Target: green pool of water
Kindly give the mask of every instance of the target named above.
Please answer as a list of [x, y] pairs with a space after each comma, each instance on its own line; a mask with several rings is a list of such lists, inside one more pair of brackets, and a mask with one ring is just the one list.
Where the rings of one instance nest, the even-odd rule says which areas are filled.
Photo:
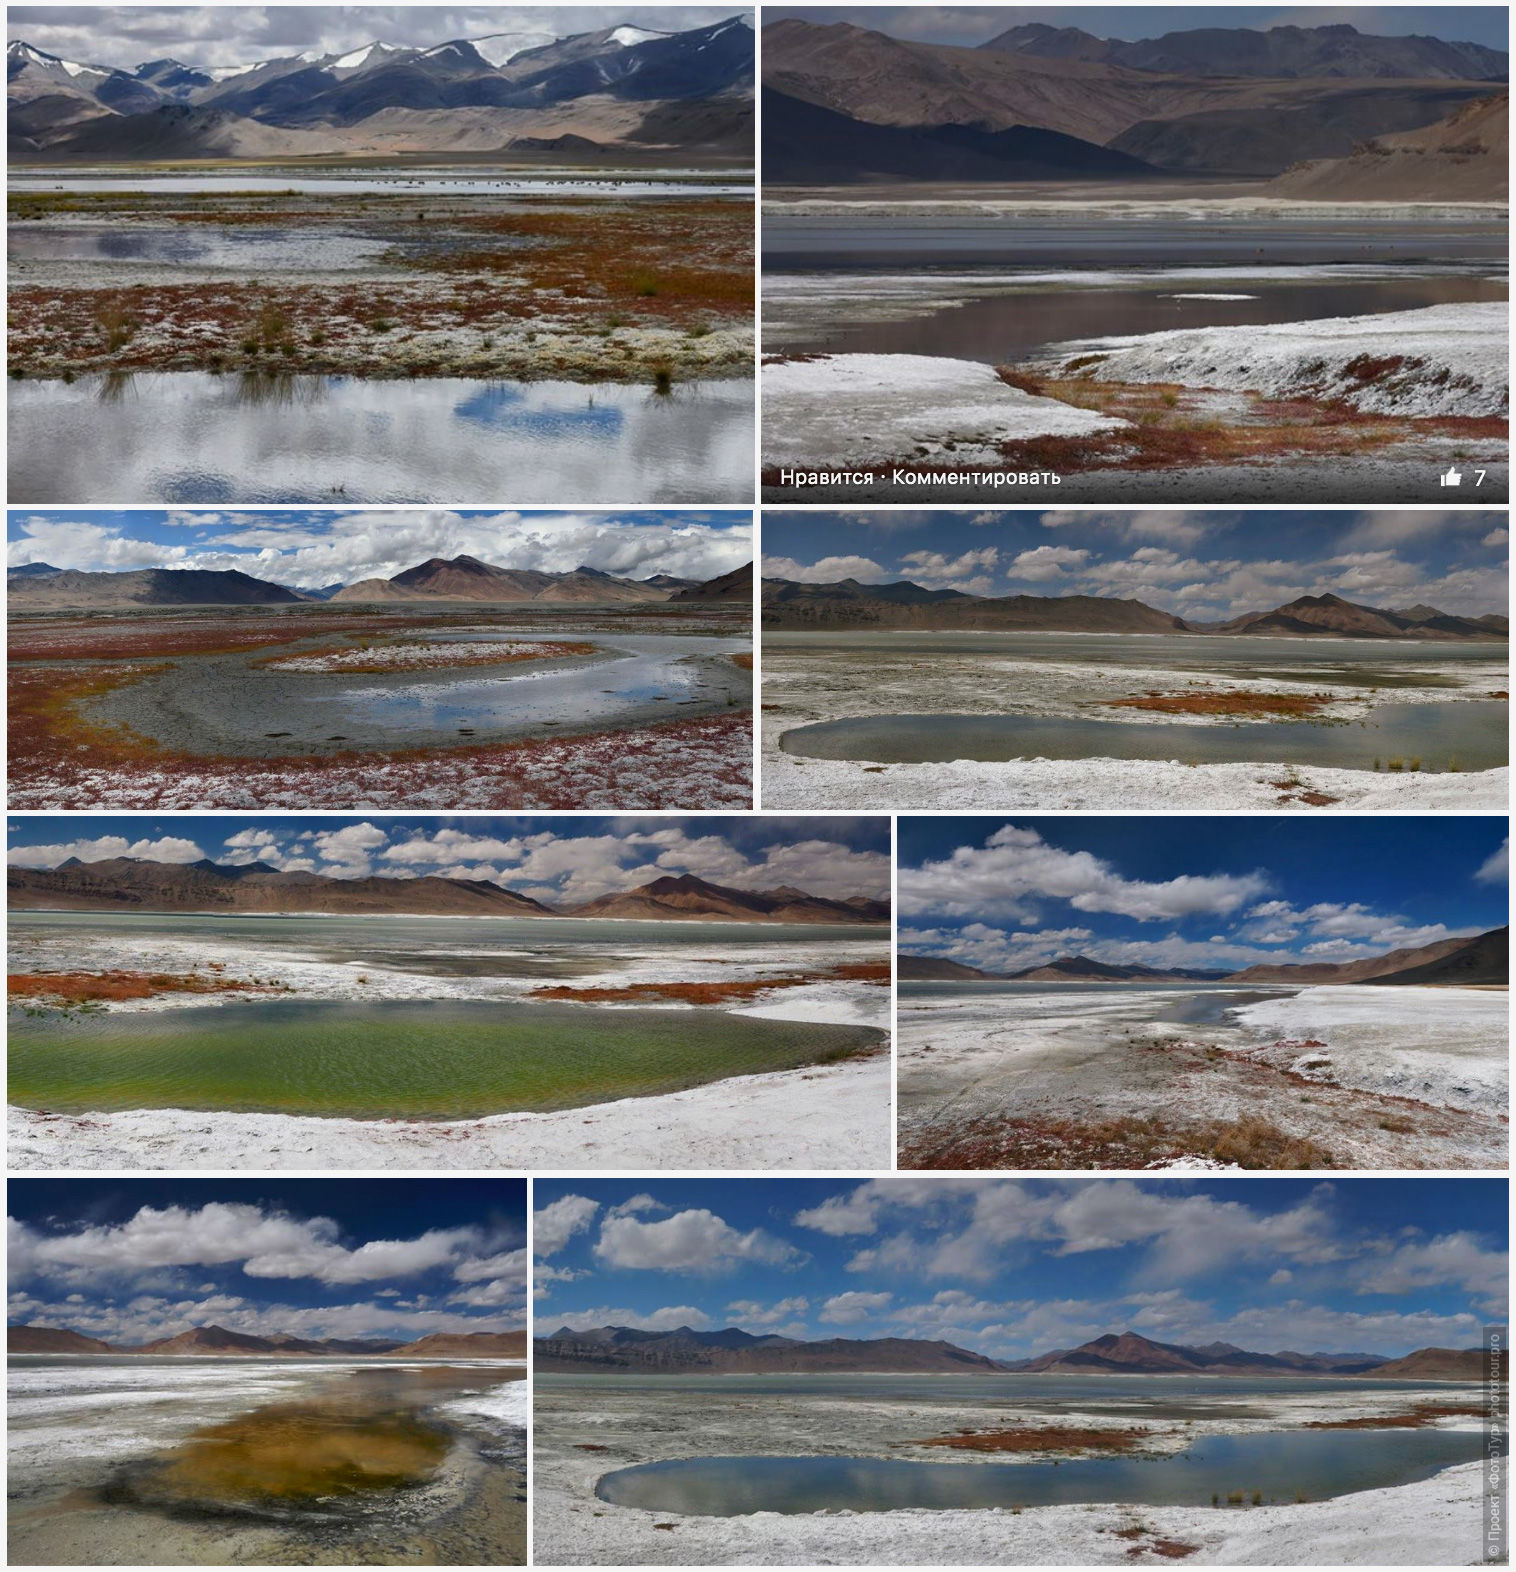
[[834, 1061], [880, 1041], [873, 1028], [752, 1018], [710, 1009], [596, 1009], [573, 1005], [416, 1002], [269, 1002], [129, 1013], [10, 1015], [9, 1078], [11, 1102], [30, 1108], [74, 1112], [166, 1108], [354, 1117], [464, 1118], [511, 1111], [546, 1111], [671, 1092], [735, 1076]]

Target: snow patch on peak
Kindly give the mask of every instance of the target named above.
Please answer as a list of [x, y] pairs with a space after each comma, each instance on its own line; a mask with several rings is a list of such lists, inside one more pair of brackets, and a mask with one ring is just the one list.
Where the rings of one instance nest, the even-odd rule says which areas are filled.
[[555, 34], [541, 32], [504, 32], [466, 40], [489, 65], [499, 68], [521, 53], [547, 46], [558, 41]]
[[611, 41], [620, 46], [627, 47], [671, 36], [668, 33], [638, 28], [633, 26], [621, 26], [614, 29], [610, 35]]
[[334, 63], [338, 69], [350, 69], [367, 63], [378, 53], [396, 53], [401, 52], [398, 46], [393, 46], [380, 41], [375, 41], [367, 46], [340, 57]]

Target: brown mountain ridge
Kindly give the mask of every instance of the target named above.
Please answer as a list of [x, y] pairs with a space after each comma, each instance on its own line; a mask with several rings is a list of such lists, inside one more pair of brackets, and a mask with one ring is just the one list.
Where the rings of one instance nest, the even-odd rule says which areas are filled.
[[1508, 638], [1508, 618], [1495, 614], [1473, 617], [1451, 614], [1426, 605], [1399, 611], [1358, 605], [1334, 594], [1308, 595], [1268, 611], [1252, 612], [1218, 623], [1191, 622], [1136, 600], [1083, 595], [982, 597], [950, 590], [932, 591], [907, 581], [869, 586], [852, 579], [820, 584], [767, 578], [763, 581], [762, 624], [777, 629], [868, 627], [924, 629], [986, 629], [1096, 633], [1167, 633], [1201, 636], [1251, 635], [1338, 636], [1397, 639], [1502, 641]]
[[657, 877], [635, 889], [603, 896], [575, 906], [554, 908], [488, 881], [433, 876], [344, 879], [305, 872], [282, 872], [265, 864], [223, 865], [207, 860], [183, 865], [122, 857], [87, 863], [72, 857], [53, 869], [9, 868], [8, 903], [12, 909], [105, 911], [293, 913], [388, 913], [410, 915], [581, 917], [793, 923], [887, 923], [889, 903], [860, 896], [832, 899], [785, 886], [759, 892], [728, 888], [689, 875]]
[[1324, 1377], [1349, 1375], [1374, 1378], [1476, 1381], [1483, 1375], [1483, 1350], [1422, 1349], [1397, 1359], [1368, 1352], [1257, 1353], [1221, 1341], [1200, 1347], [1157, 1343], [1135, 1332], [1105, 1334], [1075, 1348], [1055, 1350], [1024, 1360], [1003, 1362], [947, 1342], [900, 1338], [800, 1340], [773, 1334], [756, 1335], [735, 1327], [702, 1333], [685, 1326], [666, 1332], [614, 1326], [578, 1330], [564, 1326], [533, 1339], [533, 1367], [536, 1372], [593, 1374], [786, 1373], [850, 1371], [884, 1373], [1144, 1375], [1247, 1375]]
[[1167, 981], [1204, 981], [1234, 983], [1333, 984], [1508, 986], [1508, 928], [1503, 927], [1474, 936], [1456, 936], [1422, 946], [1392, 950], [1383, 955], [1338, 963], [1257, 964], [1237, 971], [1174, 968], [1162, 970], [1135, 964], [1111, 964], [1080, 955], [1066, 956], [1012, 973], [994, 973], [940, 957], [901, 955], [897, 958], [897, 977], [903, 981], [993, 980], [1062, 982]]
[[20, 1324], [8, 1326], [8, 1354], [99, 1354], [183, 1357], [350, 1357], [355, 1356], [525, 1358], [527, 1347], [526, 1331], [437, 1333], [409, 1342], [393, 1339], [305, 1339], [286, 1334], [259, 1336], [239, 1333], [211, 1324], [138, 1345], [114, 1345], [67, 1329]]

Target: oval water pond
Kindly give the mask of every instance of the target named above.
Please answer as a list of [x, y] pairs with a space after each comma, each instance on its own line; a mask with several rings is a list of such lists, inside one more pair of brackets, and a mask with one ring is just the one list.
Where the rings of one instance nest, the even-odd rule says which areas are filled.
[[1493, 769], [1507, 763], [1507, 705], [1498, 701], [1473, 700], [1438, 704], [1379, 705], [1363, 723], [1257, 722], [1229, 725], [1102, 721], [1077, 717], [935, 714], [852, 717], [790, 729], [779, 738], [782, 751], [797, 756], [882, 763], [937, 763], [963, 759], [1000, 763], [1033, 758], [1064, 759], [1109, 758], [1211, 763], [1254, 762], [1325, 766], [1366, 770], [1399, 758], [1407, 768], [1417, 758], [1422, 772]]
[[11, 503], [480, 503], [717, 503], [750, 500], [753, 483], [754, 388], [750, 379], [679, 381], [666, 395], [641, 384], [489, 381], [464, 378], [369, 379], [298, 374], [159, 372], [11, 382], [9, 397]]
[[109, 1013], [9, 1012], [9, 1082], [12, 1101], [29, 1108], [76, 1112], [163, 1108], [375, 1118], [465, 1119], [513, 1111], [548, 1111], [677, 1091], [731, 1077], [833, 1061], [878, 1045], [882, 1034], [868, 1027], [773, 1020], [702, 1008], [596, 1008], [558, 1004], [431, 1001], [272, 1001]]
[[862, 1457], [718, 1457], [674, 1460], [617, 1470], [599, 1479], [595, 1495], [610, 1504], [663, 1513], [726, 1517], [762, 1512], [789, 1514], [850, 1511], [985, 1509], [1088, 1503], [1206, 1506], [1241, 1493], [1236, 1505], [1249, 1501], [1257, 1490], [1266, 1501], [1314, 1500], [1410, 1483], [1481, 1456], [1482, 1436], [1475, 1431], [1430, 1430], [1295, 1432], [1200, 1437], [1188, 1453], [1168, 1458], [1076, 1458], [1053, 1463], [932, 1463]]

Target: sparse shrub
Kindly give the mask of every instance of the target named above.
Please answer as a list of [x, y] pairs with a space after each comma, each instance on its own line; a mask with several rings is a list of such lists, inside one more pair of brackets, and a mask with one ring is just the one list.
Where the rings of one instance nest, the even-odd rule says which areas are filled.
[[94, 319], [104, 333], [106, 351], [112, 353], [122, 348], [132, 340], [139, 325], [123, 302], [115, 300], [102, 300], [95, 306]]

